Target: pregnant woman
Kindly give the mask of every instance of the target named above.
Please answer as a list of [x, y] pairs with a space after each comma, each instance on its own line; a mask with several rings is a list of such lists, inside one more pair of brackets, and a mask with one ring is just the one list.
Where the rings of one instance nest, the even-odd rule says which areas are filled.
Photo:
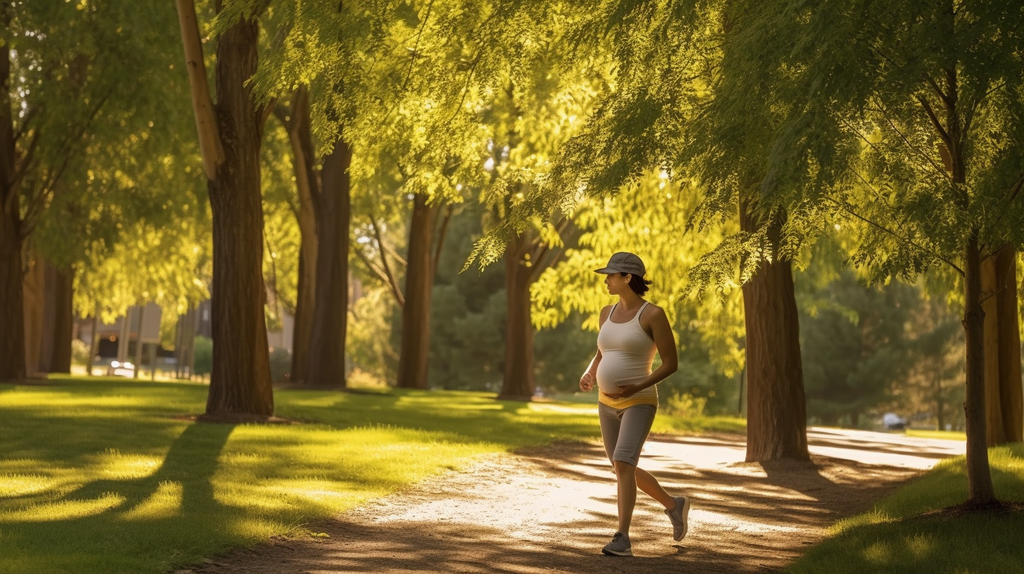
[[[616, 556], [632, 556], [629, 530], [638, 487], [664, 506], [673, 526], [673, 539], [679, 542], [686, 534], [690, 499], [684, 496], [672, 497], [651, 474], [637, 466], [641, 450], [651, 428], [658, 406], [658, 397], [655, 385], [677, 370], [677, 353], [673, 332], [663, 309], [644, 300], [643, 296], [652, 282], [645, 279], [646, 269], [641, 259], [636, 254], [620, 252], [612, 255], [607, 266], [595, 271], [606, 276], [605, 283], [610, 294], [618, 297], [618, 302], [601, 310], [597, 354], [580, 380], [580, 390], [589, 391], [596, 385], [599, 390], [599, 416], [604, 446], [617, 478], [618, 531], [601, 552]], [[662, 364], [652, 372], [655, 351], [661, 356]]]

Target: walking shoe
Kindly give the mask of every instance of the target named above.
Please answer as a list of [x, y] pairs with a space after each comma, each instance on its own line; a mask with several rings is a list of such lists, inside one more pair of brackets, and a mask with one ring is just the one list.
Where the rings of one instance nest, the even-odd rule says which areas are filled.
[[607, 544], [602, 550], [603, 553], [607, 555], [622, 556], [632, 556], [630, 541], [628, 535], [624, 534], [620, 532], [616, 532], [613, 537], [612, 541]]
[[674, 497], [675, 504], [674, 508], [665, 510], [673, 525], [673, 536], [674, 540], [679, 541], [686, 536], [688, 528], [688, 515], [691, 505], [689, 497]]

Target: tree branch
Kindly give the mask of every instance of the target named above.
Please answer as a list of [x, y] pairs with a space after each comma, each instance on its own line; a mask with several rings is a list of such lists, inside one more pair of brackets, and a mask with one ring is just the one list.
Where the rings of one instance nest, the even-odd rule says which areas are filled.
[[[897, 133], [907, 146], [935, 168], [937, 171], [948, 179], [952, 179], [948, 171], [934, 162], [933, 158], [910, 141], [906, 136], [895, 124], [890, 118], [888, 111], [879, 101], [880, 106], [879, 110], [888, 125]], [[870, 143], [856, 128], [850, 127], [856, 130], [857, 135], [866, 142], [873, 148], [875, 148], [874, 144]], [[847, 121], [841, 118], [842, 123], [849, 125]]]
[[198, 132], [204, 171], [208, 180], [212, 181], [216, 179], [216, 169], [225, 159], [223, 148], [213, 109], [205, 66], [194, 0], [176, 0], [179, 23], [190, 86], [193, 106]]
[[937, 129], [947, 148], [951, 154], [954, 148], [953, 143], [948, 133], [939, 120], [930, 105], [925, 98], [917, 94], [914, 98], [922, 105], [933, 125]]
[[433, 274], [436, 278], [436, 275], [443, 246], [450, 221], [453, 212], [453, 208], [450, 204], [445, 207], [445, 213], [441, 220], [440, 229], [436, 232], [435, 251], [432, 260], [433, 270]]
[[874, 221], [855, 212], [849, 205], [844, 202], [832, 199], [827, 199], [827, 201], [831, 201], [852, 216], [873, 227], [911, 245], [918, 250], [931, 255], [948, 265], [962, 276], [966, 273], [953, 262], [937, 253], [918, 244], [908, 237], [900, 234]]
[[379, 280], [384, 284], [389, 287], [399, 306], [404, 307], [405, 301], [401, 291], [395, 288], [395, 285], [390, 277], [382, 270], [371, 261], [361, 249], [354, 249], [356, 255]]
[[932, 87], [938, 97], [943, 101], [947, 108], [951, 108], [954, 106], [954, 102], [952, 102], [948, 94], [946, 94], [932, 77], [928, 75], [924, 76], [926, 82]]
[[370, 225], [377, 243], [382, 265], [387, 282], [391, 288], [394, 295], [400, 306], [404, 307], [405, 301], [404, 297], [397, 280], [392, 272], [388, 263], [383, 240], [379, 228], [372, 214], [369, 217], [370, 221]]
[[109, 99], [112, 92], [112, 88], [99, 100], [76, 132], [68, 134], [59, 147], [58, 155], [63, 159], [58, 168], [50, 172], [49, 176], [43, 185], [30, 201], [25, 216], [22, 220], [24, 224], [21, 230], [23, 238], [28, 237], [34, 229], [36, 219], [46, 206], [53, 195], [54, 189], [70, 162], [76, 142], [82, 139], [102, 108]]

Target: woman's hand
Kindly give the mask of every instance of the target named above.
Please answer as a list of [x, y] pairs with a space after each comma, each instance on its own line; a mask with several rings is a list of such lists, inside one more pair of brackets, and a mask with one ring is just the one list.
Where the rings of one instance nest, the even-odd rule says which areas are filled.
[[624, 399], [629, 397], [646, 388], [640, 383], [634, 383], [632, 384], [622, 384], [618, 385], [620, 391], [612, 393], [604, 393], [607, 397], [614, 399]]
[[594, 388], [595, 384], [595, 378], [593, 374], [588, 370], [581, 378], [579, 384], [581, 390], [585, 392], [589, 392]]

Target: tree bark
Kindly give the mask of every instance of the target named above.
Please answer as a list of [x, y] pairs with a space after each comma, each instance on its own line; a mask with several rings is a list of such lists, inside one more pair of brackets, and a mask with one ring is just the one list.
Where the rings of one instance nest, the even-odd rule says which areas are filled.
[[[13, 381], [23, 379], [25, 375], [25, 355], [22, 254], [23, 243], [20, 196], [20, 187], [15, 184], [16, 157], [10, 88], [10, 43], [5, 43], [0, 49], [0, 381]], [[5, 29], [10, 27], [13, 5], [5, 2], [0, 9], [0, 18]]]
[[404, 295], [405, 299], [402, 318], [401, 349], [397, 379], [397, 387], [427, 389], [430, 312], [434, 270], [432, 251], [434, 222], [440, 208], [427, 204], [427, 196], [420, 194], [415, 195], [410, 227]]
[[44, 279], [43, 296], [42, 336], [39, 360], [39, 371], [45, 373], [70, 373], [71, 361], [71, 344], [73, 321], [72, 298], [72, 272], [58, 269], [45, 260], [39, 260], [43, 265], [43, 275]]
[[1016, 264], [1016, 252], [1012, 246], [1007, 246], [985, 259], [981, 264], [981, 289], [985, 299], [982, 305], [984, 312], [984, 349], [986, 441], [988, 446], [992, 446], [1021, 441], [1023, 432], [1020, 358], [1020, 336], [1017, 312]]
[[24, 279], [23, 283], [25, 362], [27, 376], [37, 376], [41, 371], [43, 351], [43, 342], [46, 337], [44, 329], [45, 287], [45, 267], [42, 260], [34, 250], [29, 249], [23, 262], [24, 268]]
[[258, 23], [253, 18], [235, 23], [218, 38], [216, 84], [217, 102], [214, 107], [219, 137], [225, 160], [216, 166], [215, 178], [207, 181], [212, 210], [213, 239], [212, 327], [213, 335], [213, 363], [206, 413], [208, 419], [267, 416], [274, 413], [264, 306], [266, 295], [262, 272], [263, 254], [263, 220], [260, 183], [260, 147], [263, 117], [257, 111], [246, 83], [257, 70]]
[[[198, 31], [198, 22], [195, 9], [195, 0], [176, 0], [176, 4], [182, 36], [184, 53], [186, 61], [186, 69], [189, 76], [190, 88], [204, 171], [209, 181], [216, 178], [217, 168], [224, 160], [223, 142], [218, 132], [216, 113], [212, 104], [204, 61], [202, 43]], [[217, 0], [217, 12], [221, 10], [221, 0]]]
[[[15, 381], [25, 378], [26, 352], [25, 343], [22, 256], [22, 241], [20, 231], [20, 221], [17, 213], [18, 203], [16, 199], [12, 202], [3, 202], [13, 204], [14, 216], [0, 208], [0, 381]], [[4, 193], [17, 193], [17, 191], [0, 192], [0, 199], [7, 199]], [[2, 178], [1, 186], [5, 185], [6, 178]]]
[[94, 376], [93, 363], [94, 359], [98, 353], [99, 345], [99, 327], [100, 327], [99, 312], [98, 307], [94, 312], [91, 323], [92, 327], [89, 354], [86, 363], [86, 368], [88, 376]]
[[1017, 251], [1010, 246], [1000, 251], [996, 259], [996, 273], [1000, 281], [997, 308], [999, 319], [999, 359], [1001, 411], [1007, 442], [1024, 442], [1024, 388], [1022, 384], [1021, 361], [1021, 338], [1020, 333], [1018, 291], [1016, 281], [1016, 269]]
[[525, 233], [515, 239], [506, 250], [505, 258], [507, 310], [503, 385], [498, 400], [530, 400], [535, 386], [534, 368], [534, 332], [531, 322], [531, 311], [530, 290], [534, 277], [534, 269], [524, 257], [531, 247], [531, 234]]
[[315, 168], [315, 152], [312, 139], [308, 94], [306, 87], [300, 87], [294, 94], [290, 108], [287, 112], [280, 111], [275, 113], [286, 129], [291, 144], [298, 202], [297, 220], [301, 238], [299, 269], [290, 379], [293, 383], [306, 381], [309, 362], [308, 354], [312, 335], [317, 283], [316, 279], [318, 248], [317, 225], [313, 195], [320, 191], [321, 179]]
[[[806, 435], [806, 410], [799, 339], [799, 323], [790, 261], [775, 256], [770, 263], [764, 263], [742, 288], [746, 331], [746, 363], [748, 387], [746, 462], [756, 462], [786, 458], [809, 460]], [[743, 231], [752, 232], [760, 228], [761, 223], [746, 199], [740, 198], [740, 226]], [[779, 245], [782, 223], [781, 218], [773, 223], [769, 235], [774, 246]]]
[[984, 329], [985, 314], [981, 303], [982, 291], [980, 251], [975, 229], [965, 249], [965, 308], [964, 323], [966, 342], [966, 399], [965, 408], [967, 439], [966, 449], [969, 502], [978, 505], [987, 504], [995, 501], [987, 450], [985, 414], [985, 354]]
[[325, 157], [321, 176], [322, 190], [315, 200], [318, 240], [315, 311], [310, 342], [307, 380], [310, 384], [346, 387], [345, 356], [348, 304], [348, 281], [351, 208], [351, 181], [348, 172], [352, 156], [352, 148], [342, 139], [338, 139], [331, 154]]

